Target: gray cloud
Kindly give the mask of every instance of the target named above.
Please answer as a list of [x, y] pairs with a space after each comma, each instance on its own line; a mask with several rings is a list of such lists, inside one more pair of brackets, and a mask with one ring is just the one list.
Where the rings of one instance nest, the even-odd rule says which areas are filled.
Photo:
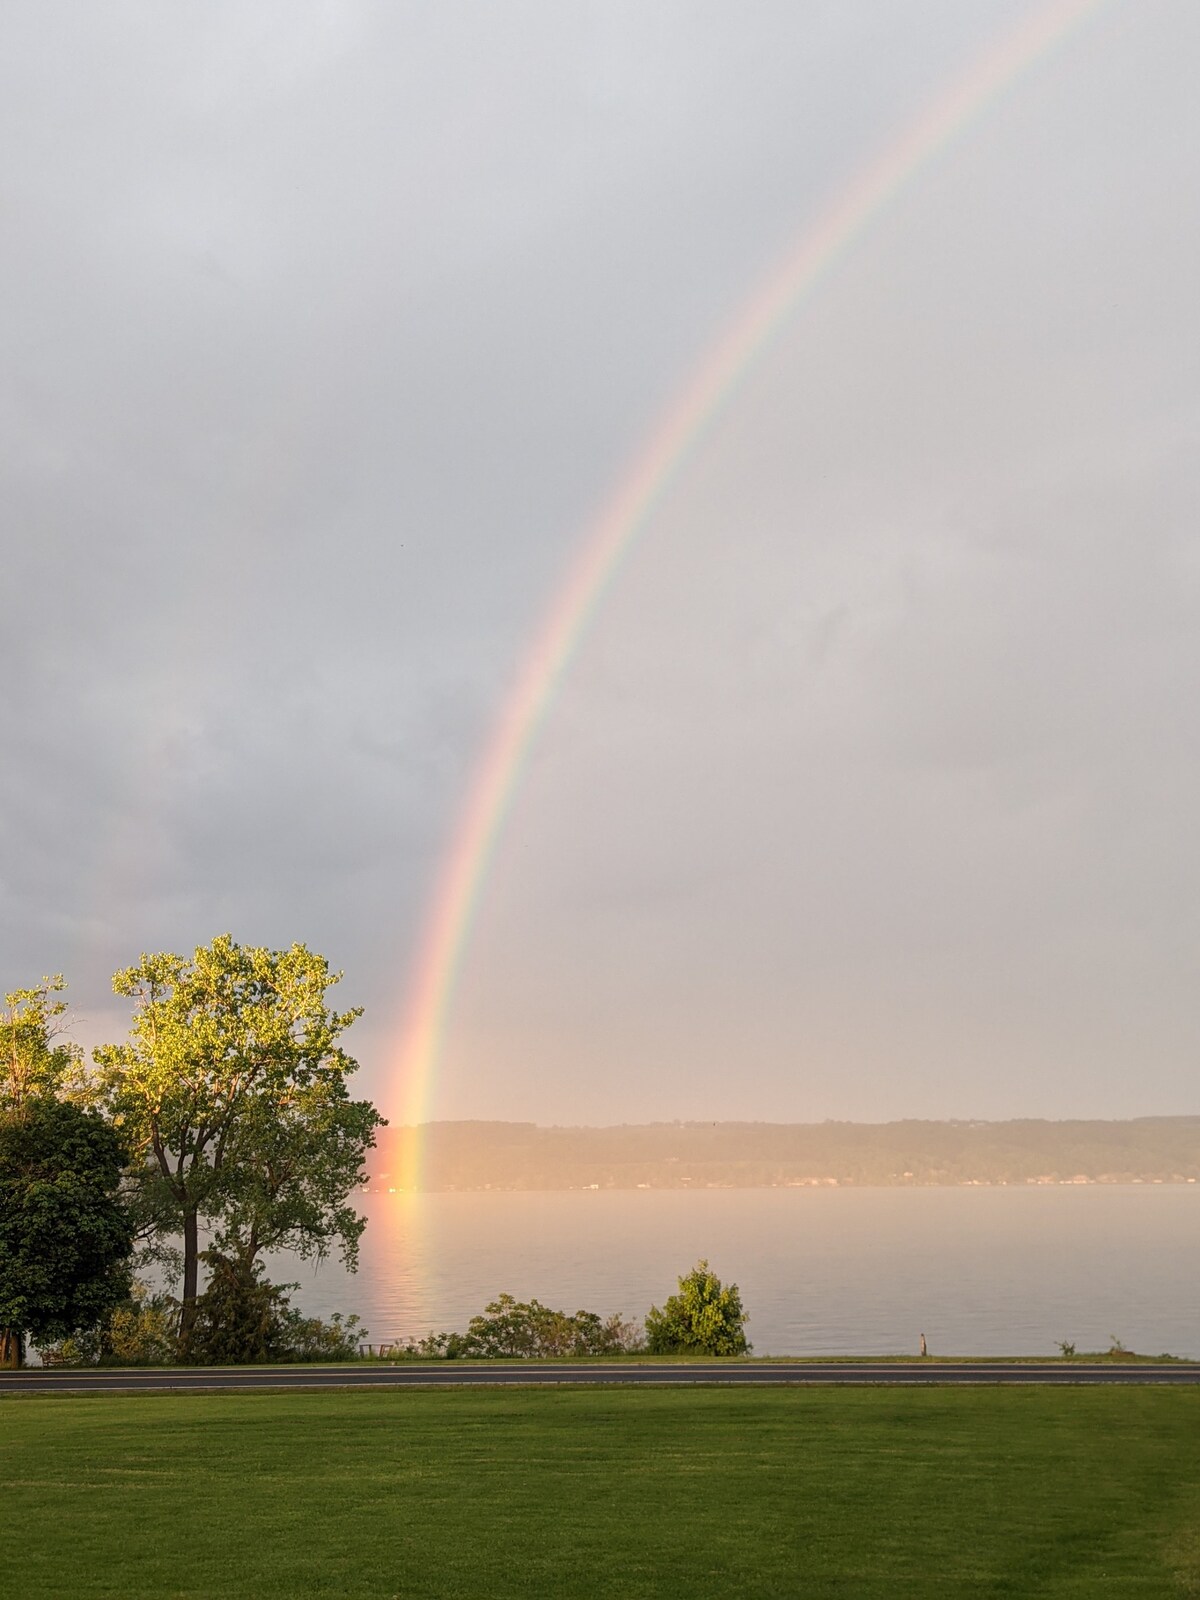
[[[0, 265], [0, 472], [4, 493], [4, 759], [0, 766], [0, 962], [13, 984], [65, 966], [93, 1037], [118, 1025], [106, 976], [144, 948], [187, 946], [229, 926], [241, 939], [308, 940], [346, 968], [348, 996], [368, 1005], [358, 1048], [377, 1091], [440, 852], [522, 648], [595, 510], [701, 351], [830, 195], [1026, 5], [919, 0], [910, 6], [454, 5], [10, 5], [0, 68], [7, 239]], [[1190, 75], [1200, 23], [1188, 6], [1104, 8], [900, 195], [744, 383], [654, 521], [586, 641], [542, 734], [485, 894], [446, 1041], [445, 1111], [567, 1117], [1186, 1110], [1196, 1040], [1187, 987], [1196, 949], [1194, 850], [1197, 560], [1196, 124]]]

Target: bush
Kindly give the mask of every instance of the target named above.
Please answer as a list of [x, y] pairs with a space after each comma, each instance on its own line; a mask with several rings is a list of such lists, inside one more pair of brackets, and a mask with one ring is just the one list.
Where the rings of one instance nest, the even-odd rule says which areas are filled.
[[442, 1359], [451, 1360], [466, 1357], [472, 1353], [465, 1335], [453, 1332], [432, 1332], [421, 1340], [410, 1340], [406, 1343], [392, 1348], [393, 1359]]
[[466, 1334], [450, 1332], [430, 1333], [426, 1338], [410, 1342], [395, 1352], [404, 1359], [500, 1358], [505, 1359], [551, 1358], [610, 1355], [635, 1352], [643, 1347], [639, 1327], [616, 1314], [604, 1319], [595, 1313], [581, 1310], [571, 1314], [544, 1306], [536, 1300], [521, 1302], [504, 1293], [470, 1321]]
[[43, 1361], [50, 1365], [137, 1366], [169, 1364], [178, 1358], [176, 1333], [178, 1305], [170, 1295], [152, 1293], [145, 1283], [134, 1281], [129, 1298], [115, 1307], [106, 1321], [97, 1327], [40, 1348]]
[[545, 1358], [612, 1354], [627, 1348], [626, 1330], [632, 1328], [617, 1316], [604, 1321], [595, 1312], [579, 1311], [573, 1315], [546, 1307], [535, 1300], [525, 1303], [517, 1302], [511, 1295], [503, 1294], [470, 1321], [465, 1342], [469, 1353], [480, 1357]]
[[295, 1284], [275, 1285], [266, 1280], [261, 1264], [256, 1261], [247, 1266], [240, 1259], [209, 1250], [203, 1258], [210, 1271], [209, 1284], [197, 1300], [197, 1316], [192, 1337], [191, 1358], [194, 1363], [216, 1365], [356, 1359], [360, 1334], [359, 1317], [335, 1314], [329, 1322], [305, 1316], [291, 1305], [288, 1291], [299, 1287]]
[[744, 1326], [748, 1318], [742, 1307], [738, 1287], [732, 1283], [726, 1288], [709, 1268], [707, 1260], [700, 1260], [691, 1272], [678, 1280], [679, 1293], [668, 1298], [664, 1308], [652, 1307], [646, 1318], [647, 1345], [651, 1353], [726, 1356], [744, 1354], [751, 1348], [745, 1339]]
[[[204, 1258], [211, 1272], [208, 1286], [198, 1301], [198, 1316], [192, 1352], [193, 1363], [216, 1365], [267, 1362], [319, 1362], [357, 1359], [359, 1339], [365, 1335], [357, 1316], [335, 1313], [328, 1321], [306, 1316], [290, 1304], [288, 1291], [298, 1286], [270, 1284], [257, 1262], [248, 1271], [239, 1261], [210, 1251]], [[45, 1364], [77, 1366], [135, 1366], [168, 1365], [179, 1360], [177, 1332], [179, 1303], [167, 1294], [153, 1294], [145, 1284], [136, 1281], [129, 1299], [116, 1307], [104, 1324], [53, 1344], [39, 1346]]]
[[151, 1294], [145, 1285], [138, 1283], [134, 1287], [130, 1300], [114, 1309], [104, 1334], [102, 1358], [118, 1364], [142, 1365], [171, 1363], [177, 1356], [177, 1303], [167, 1294]]
[[329, 1321], [304, 1316], [293, 1308], [289, 1308], [284, 1316], [283, 1337], [284, 1354], [277, 1359], [300, 1362], [343, 1361], [357, 1359], [359, 1339], [368, 1331], [361, 1328], [359, 1316], [351, 1314], [343, 1319], [341, 1313], [334, 1313]]

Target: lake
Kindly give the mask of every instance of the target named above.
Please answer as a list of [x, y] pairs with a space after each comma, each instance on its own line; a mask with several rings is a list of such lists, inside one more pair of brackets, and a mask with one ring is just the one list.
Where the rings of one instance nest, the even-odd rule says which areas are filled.
[[781, 1355], [915, 1353], [923, 1330], [932, 1354], [1053, 1354], [1062, 1339], [1085, 1349], [1106, 1349], [1113, 1335], [1140, 1352], [1200, 1356], [1200, 1185], [1080, 1186], [988, 1188], [680, 1190], [539, 1192], [373, 1193], [357, 1197], [368, 1220], [356, 1277], [329, 1261], [318, 1268], [276, 1257], [269, 1275], [301, 1280], [297, 1303], [312, 1313], [358, 1312], [374, 1342], [466, 1327], [469, 1317], [502, 1292], [571, 1311], [581, 1308], [639, 1318], [675, 1289], [676, 1278], [704, 1256], [723, 1280], [739, 1283], [756, 1352]]

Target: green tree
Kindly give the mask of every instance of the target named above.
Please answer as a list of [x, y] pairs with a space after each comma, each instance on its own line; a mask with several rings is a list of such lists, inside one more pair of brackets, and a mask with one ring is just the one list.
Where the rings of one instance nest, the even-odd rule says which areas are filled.
[[276, 1285], [267, 1281], [260, 1263], [245, 1264], [243, 1260], [207, 1250], [203, 1257], [210, 1276], [204, 1293], [198, 1297], [192, 1340], [192, 1359], [208, 1365], [261, 1362], [281, 1358], [284, 1345], [284, 1319], [288, 1301], [287, 1290], [295, 1285]]
[[737, 1285], [723, 1286], [706, 1261], [701, 1259], [688, 1275], [678, 1279], [679, 1293], [668, 1298], [663, 1308], [652, 1307], [646, 1318], [647, 1345], [651, 1353], [723, 1356], [745, 1354], [750, 1347], [745, 1339], [744, 1326], [749, 1319], [743, 1310]]
[[202, 1226], [214, 1229], [219, 1254], [239, 1261], [248, 1282], [259, 1252], [284, 1246], [320, 1256], [336, 1245], [352, 1269], [363, 1221], [346, 1203], [382, 1119], [369, 1102], [351, 1102], [345, 1082], [358, 1067], [338, 1041], [362, 1010], [333, 1010], [326, 992], [341, 979], [323, 958], [298, 943], [283, 951], [239, 945], [224, 934], [188, 958], [168, 953], [147, 956], [114, 976], [114, 991], [136, 1003], [129, 1040], [94, 1052], [99, 1081], [115, 1122], [127, 1130], [136, 1151], [144, 1212], [183, 1243], [179, 1349], [187, 1360], [197, 1312]]
[[0, 1106], [18, 1110], [29, 1097], [56, 1096], [67, 1086], [77, 1087], [81, 1053], [78, 1047], [63, 1036], [66, 1002], [59, 997], [66, 988], [62, 975], [44, 978], [39, 986], [14, 991], [5, 995], [6, 1007], [0, 1018]]
[[95, 1112], [49, 1096], [23, 1093], [20, 1103], [0, 1110], [0, 1365], [20, 1365], [25, 1334], [39, 1341], [61, 1339], [98, 1325], [130, 1291], [129, 1263], [134, 1241], [134, 1225], [120, 1191], [127, 1152], [118, 1133]]
[[290, 1304], [288, 1292], [296, 1284], [276, 1285], [267, 1281], [260, 1263], [245, 1264], [242, 1258], [226, 1256], [215, 1250], [204, 1253], [210, 1279], [198, 1301], [193, 1343], [193, 1359], [210, 1364], [286, 1361], [352, 1360], [358, 1355], [359, 1318], [353, 1315], [345, 1319], [336, 1312], [328, 1323], [318, 1318], [306, 1318]]
[[248, 1105], [226, 1168], [221, 1221], [216, 1234], [217, 1247], [250, 1268], [262, 1252], [287, 1249], [304, 1258], [322, 1258], [335, 1246], [350, 1269], [356, 1269], [358, 1245], [366, 1220], [347, 1203], [349, 1194], [362, 1181], [364, 1159], [383, 1120], [371, 1102], [350, 1100], [343, 1076], [328, 1071], [294, 1083], [278, 1101], [259, 1096]]

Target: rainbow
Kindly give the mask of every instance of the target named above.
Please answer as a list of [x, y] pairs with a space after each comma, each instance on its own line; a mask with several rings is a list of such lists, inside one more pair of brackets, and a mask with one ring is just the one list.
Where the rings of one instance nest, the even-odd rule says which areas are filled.
[[[487, 743], [441, 869], [420, 944], [392, 1069], [398, 1084], [402, 1124], [426, 1122], [448, 1009], [493, 849], [519, 785], [531, 746], [581, 639], [635, 541], [739, 383], [788, 318], [921, 169], [1018, 80], [1107, 2], [1103, 0], [1052, 0], [1003, 37], [871, 163], [803, 234], [782, 265], [756, 292], [699, 363], [686, 387], [658, 424], [611, 499], [581, 541], [581, 550], [566, 580], [551, 602]], [[415, 1154], [403, 1179], [406, 1189], [420, 1184], [420, 1140], [412, 1140]]]

